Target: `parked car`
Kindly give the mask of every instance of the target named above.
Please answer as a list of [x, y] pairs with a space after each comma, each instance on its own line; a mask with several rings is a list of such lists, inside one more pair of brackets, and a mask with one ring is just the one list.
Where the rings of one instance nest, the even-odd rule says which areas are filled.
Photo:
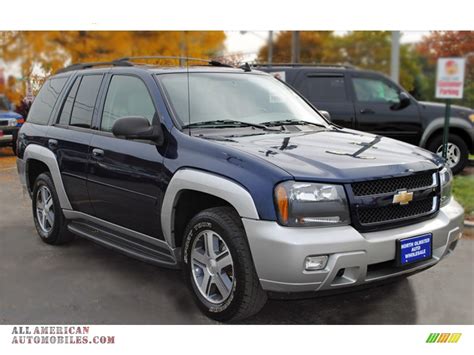
[[9, 101], [6, 96], [0, 94], [0, 147], [7, 146], [11, 146], [16, 153], [16, 142], [19, 129], [24, 122], [24, 118], [13, 110], [13, 105]]
[[[430, 102], [419, 102], [400, 86], [384, 75], [377, 72], [359, 69], [349, 66], [327, 65], [282, 64], [269, 66], [256, 66], [260, 70], [271, 73], [284, 80], [302, 94], [317, 108], [329, 112], [332, 121], [338, 125], [400, 140], [423, 147], [442, 156], [443, 131], [445, 111], [445, 104]], [[453, 105], [451, 111], [450, 130], [447, 160], [454, 174], [460, 173], [468, 162], [469, 153], [474, 154], [474, 111], [470, 108]]]
[[37, 232], [45, 243], [55, 245], [70, 242], [75, 234], [144, 261], [172, 268], [182, 268], [186, 282], [198, 306], [207, 316], [220, 321], [239, 320], [257, 313], [264, 305], [268, 296], [298, 296], [327, 291], [336, 291], [406, 276], [432, 267], [455, 249], [463, 227], [463, 209], [451, 196], [452, 173], [440, 157], [424, 149], [385, 137], [338, 127], [327, 121], [296, 92], [270, 75], [248, 68], [234, 68], [212, 61], [203, 66], [165, 67], [142, 65], [131, 57], [108, 63], [74, 65], [63, 70], [46, 81], [33, 104], [19, 137], [17, 166], [21, 181], [31, 196], [33, 217]]

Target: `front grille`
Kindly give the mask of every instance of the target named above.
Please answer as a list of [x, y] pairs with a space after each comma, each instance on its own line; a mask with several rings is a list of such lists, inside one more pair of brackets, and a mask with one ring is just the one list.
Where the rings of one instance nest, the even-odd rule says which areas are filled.
[[[435, 172], [429, 171], [408, 176], [353, 183], [350, 187], [353, 193], [350, 195], [353, 224], [358, 230], [367, 231], [388, 228], [415, 223], [422, 218], [426, 217], [435, 213], [438, 208], [439, 194], [439, 188], [437, 185], [438, 178]], [[413, 192], [413, 200], [405, 204], [393, 203], [393, 196], [401, 191]]]
[[429, 172], [420, 174], [408, 176], [363, 182], [360, 182], [352, 184], [352, 188], [354, 196], [365, 196], [382, 194], [396, 192], [399, 190], [407, 190], [416, 189], [433, 185], [433, 173]]
[[432, 198], [412, 202], [407, 205], [397, 205], [393, 204], [388, 206], [372, 208], [359, 208], [357, 212], [358, 214], [359, 222], [363, 225], [377, 224], [383, 222], [393, 222], [427, 214], [434, 211], [435, 204]]
[[0, 126], [6, 126], [10, 123], [9, 122], [8, 120], [0, 120]]

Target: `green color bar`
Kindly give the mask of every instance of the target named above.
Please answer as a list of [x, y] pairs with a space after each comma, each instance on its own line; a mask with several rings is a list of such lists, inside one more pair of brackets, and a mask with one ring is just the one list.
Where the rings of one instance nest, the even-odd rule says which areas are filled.
[[429, 337], [427, 338], [426, 343], [432, 343], [436, 342], [437, 338], [439, 337], [440, 333], [430, 333]]

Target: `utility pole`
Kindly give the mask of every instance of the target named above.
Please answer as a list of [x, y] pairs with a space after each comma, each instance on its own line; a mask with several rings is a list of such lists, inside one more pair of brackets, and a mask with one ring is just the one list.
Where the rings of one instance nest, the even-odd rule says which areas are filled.
[[291, 58], [291, 62], [294, 63], [299, 63], [300, 61], [300, 40], [299, 31], [293, 31], [292, 34], [292, 43]]
[[268, 45], [267, 43], [268, 51], [268, 64], [270, 68], [272, 66], [273, 52], [273, 31], [269, 31], [268, 36]]
[[400, 31], [392, 31], [391, 34], [391, 68], [390, 72], [392, 80], [399, 84], [400, 57]]

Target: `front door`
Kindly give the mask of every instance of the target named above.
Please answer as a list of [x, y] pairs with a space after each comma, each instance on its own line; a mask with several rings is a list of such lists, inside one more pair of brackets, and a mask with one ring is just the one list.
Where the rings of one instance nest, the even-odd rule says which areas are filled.
[[91, 160], [89, 165], [88, 188], [91, 201], [96, 217], [150, 236], [162, 239], [160, 216], [163, 193], [162, 179], [164, 147], [160, 147], [150, 142], [130, 140], [115, 137], [111, 132], [114, 122], [121, 117], [132, 116], [139, 116], [147, 118], [152, 124], [160, 124], [155, 106], [146, 84], [141, 78], [130, 75], [113, 75], [110, 80], [102, 112], [99, 129], [92, 139], [91, 144]]
[[352, 86], [354, 93], [356, 120], [356, 129], [358, 130], [389, 137], [417, 145], [421, 138], [422, 130], [418, 107], [417, 103], [414, 99], [410, 99], [410, 104], [405, 107], [400, 107], [400, 88], [382, 76], [375, 74], [352, 74]]

